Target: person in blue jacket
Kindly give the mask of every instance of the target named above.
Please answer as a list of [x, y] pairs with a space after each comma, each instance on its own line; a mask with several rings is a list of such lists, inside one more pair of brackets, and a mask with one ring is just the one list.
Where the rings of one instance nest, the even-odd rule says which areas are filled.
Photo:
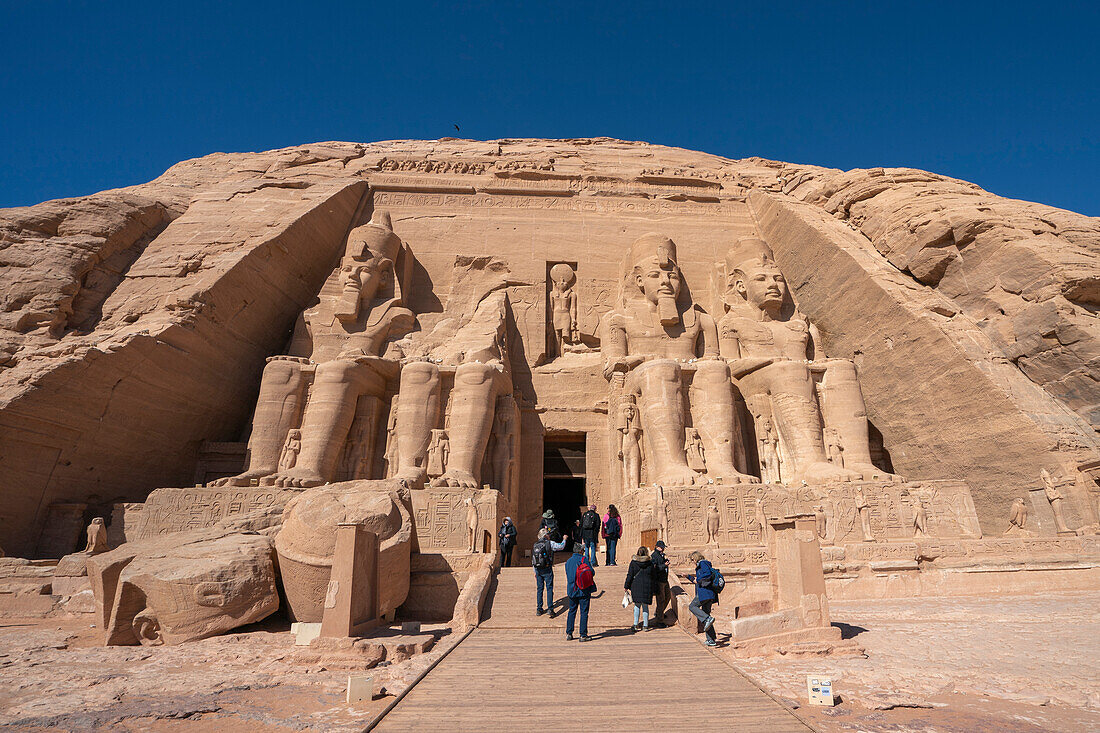
[[710, 612], [712, 605], [717, 599], [717, 594], [710, 586], [713, 575], [711, 563], [700, 552], [696, 551], [691, 553], [690, 558], [696, 565], [695, 574], [686, 576], [687, 581], [696, 584], [696, 595], [694, 599], [689, 605], [689, 610], [703, 625], [703, 631], [706, 638], [704, 643], [708, 646], [717, 646], [716, 633], [713, 627], [714, 619]]
[[576, 585], [576, 574], [578, 566], [585, 560], [584, 556], [585, 548], [583, 541], [579, 541], [574, 544], [573, 554], [567, 561], [565, 566], [567, 582], [568, 608], [566, 633], [566, 640], [573, 640], [573, 632], [578, 608], [580, 612], [579, 628], [580, 642], [590, 641], [588, 634], [588, 618], [590, 602], [590, 598], [595, 589], [595, 585], [585, 590], [578, 589]]

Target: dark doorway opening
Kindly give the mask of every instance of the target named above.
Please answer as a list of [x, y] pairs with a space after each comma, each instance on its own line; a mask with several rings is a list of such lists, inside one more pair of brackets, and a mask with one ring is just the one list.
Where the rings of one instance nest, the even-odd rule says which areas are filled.
[[557, 518], [562, 532], [570, 537], [569, 550], [574, 539], [576, 523], [580, 518], [583, 506], [587, 504], [585, 480], [585, 448], [584, 435], [556, 435], [547, 437], [544, 442], [544, 462], [543, 511], [552, 510]]

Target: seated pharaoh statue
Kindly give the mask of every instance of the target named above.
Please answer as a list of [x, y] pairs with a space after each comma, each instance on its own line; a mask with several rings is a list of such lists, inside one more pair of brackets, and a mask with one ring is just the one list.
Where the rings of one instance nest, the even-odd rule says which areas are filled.
[[[301, 313], [287, 355], [270, 357], [262, 377], [248, 445], [249, 463], [244, 473], [214, 483], [246, 486], [257, 479], [262, 486], [309, 487], [332, 481], [353, 423], [376, 426], [386, 387], [399, 373], [401, 353], [392, 344], [412, 329], [416, 318], [403, 304], [403, 289], [407, 278], [399, 276], [397, 261], [407, 264], [410, 257], [393, 231], [388, 214], [376, 212], [370, 223], [351, 230], [337, 278], [330, 277], [315, 306]], [[377, 430], [368, 430], [358, 450], [364, 456], [372, 456]]]
[[[757, 481], [737, 468], [744, 465], [740, 430], [737, 422], [729, 370], [719, 356], [716, 325], [712, 318], [692, 302], [677, 264], [676, 244], [660, 234], [645, 234], [633, 243], [624, 271], [620, 306], [605, 316], [602, 324], [605, 361], [604, 376], [636, 403], [641, 422], [649, 482], [663, 486], [680, 486], [703, 483], [718, 477], [730, 483]], [[699, 473], [689, 465], [685, 443], [689, 417], [703, 445], [706, 465]], [[693, 373], [688, 401], [684, 399], [685, 370]]]
[[[351, 230], [340, 267], [323, 286], [317, 304], [300, 315], [287, 355], [270, 358], [264, 371], [252, 425], [247, 471], [215, 484], [241, 485], [258, 484], [301, 489], [342, 480], [382, 478], [382, 471], [373, 467], [380, 434], [384, 434], [388, 477], [421, 489], [427, 480], [427, 457], [433, 429], [440, 427], [441, 372], [454, 375], [446, 418], [450, 447], [444, 472], [433, 480], [434, 485], [470, 489], [479, 487], [481, 467], [494, 421], [498, 398], [512, 394], [504, 343], [507, 302], [504, 263], [497, 261], [480, 268], [455, 260], [456, 291], [464, 294], [432, 333], [413, 333], [417, 318], [403, 303], [413, 257], [393, 230], [388, 214], [376, 212], [370, 223]], [[386, 399], [396, 381], [399, 386], [386, 418]]]
[[846, 481], [892, 478], [890, 474], [873, 465], [869, 449], [866, 409], [854, 364], [849, 360], [824, 358], [817, 350], [816, 330], [798, 312], [770, 249], [762, 240], [745, 237], [729, 248], [726, 258], [724, 301], [726, 312], [718, 322], [719, 347], [755, 420], [758, 442], [764, 446], [760, 453], [764, 480], [779, 483]]

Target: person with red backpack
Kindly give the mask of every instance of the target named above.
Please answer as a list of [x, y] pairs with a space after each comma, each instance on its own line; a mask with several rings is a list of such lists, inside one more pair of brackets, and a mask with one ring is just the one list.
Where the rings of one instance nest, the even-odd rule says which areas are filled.
[[622, 521], [619, 513], [614, 504], [610, 505], [607, 513], [603, 518], [601, 534], [605, 540], [606, 548], [605, 564], [609, 566], [616, 566], [616, 553], [617, 543], [622, 534]]
[[573, 554], [566, 563], [567, 592], [568, 596], [568, 609], [566, 629], [566, 640], [573, 640], [573, 632], [578, 609], [580, 613], [579, 627], [580, 641], [585, 642], [591, 639], [588, 635], [588, 618], [591, 595], [596, 591], [593, 568], [584, 556], [585, 547], [583, 542], [575, 542], [573, 550]]

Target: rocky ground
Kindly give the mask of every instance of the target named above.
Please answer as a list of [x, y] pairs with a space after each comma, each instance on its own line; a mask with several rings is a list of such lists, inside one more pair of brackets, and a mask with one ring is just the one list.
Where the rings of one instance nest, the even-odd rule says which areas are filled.
[[[831, 605], [833, 621], [845, 624], [845, 636], [853, 638], [867, 650], [867, 658], [791, 660], [737, 660], [736, 665], [779, 698], [800, 705], [797, 712], [822, 731], [936, 731], [942, 733], [985, 731], [1100, 731], [1100, 592], [1054, 593], [1041, 596], [983, 598], [941, 598], [838, 602]], [[841, 703], [830, 709], [806, 706], [806, 674], [829, 674]]]
[[[791, 660], [736, 660], [737, 666], [822, 731], [910, 732], [1100, 731], [1100, 592], [1020, 597], [920, 599], [834, 603], [833, 618], [867, 650], [867, 658]], [[274, 620], [229, 635], [174, 647], [101, 647], [89, 614], [77, 619], [0, 619], [0, 726], [25, 731], [47, 730], [200, 731], [358, 731], [393, 698], [351, 705], [344, 702], [348, 663], [295, 645], [285, 622]], [[834, 709], [806, 706], [805, 675], [830, 674], [841, 701]], [[446, 638], [404, 673], [407, 678], [449, 646]]]
[[[243, 628], [241, 632], [177, 646], [145, 647], [102, 647], [88, 616], [78, 619], [3, 619], [0, 626], [0, 727], [29, 731], [84, 731], [104, 729], [127, 731], [171, 731], [184, 726], [190, 731], [359, 731], [393, 698], [347, 705], [344, 700], [350, 660], [295, 645], [287, 622], [274, 620]], [[401, 664], [403, 672], [414, 676], [419, 667], [448, 647], [446, 638], [432, 652]], [[384, 661], [376, 671], [392, 670]]]

